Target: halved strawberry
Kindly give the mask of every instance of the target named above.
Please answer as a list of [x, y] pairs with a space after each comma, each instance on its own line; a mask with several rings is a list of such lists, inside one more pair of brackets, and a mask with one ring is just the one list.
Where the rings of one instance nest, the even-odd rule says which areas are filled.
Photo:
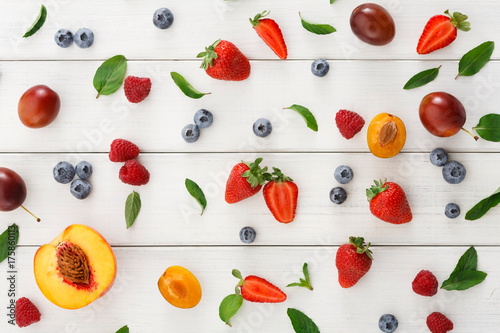
[[252, 275], [248, 276], [243, 279], [240, 271], [236, 269], [233, 269], [232, 273], [236, 278], [241, 279], [236, 287], [236, 292], [238, 295], [238, 288], [240, 288], [242, 297], [246, 300], [251, 302], [266, 303], [279, 303], [284, 302], [287, 298], [286, 294], [277, 287], [266, 280], [257, 276]]
[[252, 19], [248, 19], [257, 33], [263, 40], [274, 52], [280, 59], [287, 59], [287, 47], [283, 37], [283, 35], [279, 26], [274, 20], [267, 18], [263, 18], [271, 12], [265, 11], [258, 14]]
[[264, 187], [263, 193], [266, 204], [276, 220], [282, 223], [291, 223], [294, 219], [297, 205], [298, 193], [298, 188], [292, 179], [283, 174], [279, 168], [273, 168], [274, 172], [272, 173], [273, 177], [269, 181]]

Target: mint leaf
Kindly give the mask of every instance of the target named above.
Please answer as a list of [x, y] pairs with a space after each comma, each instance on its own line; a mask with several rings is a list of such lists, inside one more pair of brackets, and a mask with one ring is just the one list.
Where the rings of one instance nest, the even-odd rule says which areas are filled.
[[129, 333], [129, 329], [127, 325], [124, 326], [117, 331], [116, 333]]
[[288, 308], [287, 313], [291, 321], [293, 327], [296, 333], [320, 333], [320, 332], [316, 324], [306, 315], [300, 311], [293, 308]]
[[472, 270], [476, 270], [477, 268], [477, 252], [473, 246], [471, 246], [460, 258], [454, 270], [451, 274], [452, 275], [458, 272], [463, 271]]
[[185, 180], [185, 184], [186, 188], [190, 194], [199, 204], [201, 208], [201, 214], [199, 215], [202, 215], [207, 205], [207, 201], [203, 192], [201, 188], [193, 181], [187, 178]]
[[466, 271], [460, 271], [453, 274], [442, 284], [441, 288], [447, 290], [465, 290], [470, 288], [483, 282], [487, 275], [487, 273], [481, 271], [471, 270]]
[[219, 307], [219, 318], [229, 326], [231, 326], [229, 321], [238, 311], [242, 305], [243, 301], [242, 295], [232, 294], [225, 297], [222, 301]]
[[306, 263], [303, 264], [303, 269], [304, 279], [300, 278], [298, 282], [288, 284], [286, 287], [298, 286], [299, 287], [304, 287], [312, 291], [313, 289], [312, 285], [311, 285], [309, 273], [308, 268], [308, 264]]
[[437, 76], [441, 67], [440, 65], [439, 67], [435, 68], [428, 69], [418, 73], [411, 78], [409, 80], [404, 86], [403, 89], [408, 90], [423, 86], [424, 85], [434, 80]]
[[299, 11], [299, 15], [301, 19], [301, 23], [304, 28], [308, 31], [316, 34], [323, 35], [330, 34], [334, 32], [336, 32], [336, 30], [333, 26], [326, 24], [318, 24], [314, 23], [304, 20]]
[[500, 114], [488, 114], [482, 117], [481, 116], [479, 123], [473, 128], [478, 134], [482, 138], [488, 141], [496, 142], [500, 142]]
[[500, 187], [492, 195], [484, 199], [479, 202], [466, 213], [465, 220], [476, 220], [480, 218], [486, 214], [490, 209], [496, 206], [500, 203]]
[[122, 55], [117, 55], [106, 60], [97, 70], [94, 77], [93, 82], [94, 87], [98, 93], [96, 97], [97, 98], [101, 95], [111, 95], [119, 89], [123, 82], [125, 75], [127, 66], [127, 62], [126, 58]]
[[15, 224], [11, 224], [0, 236], [0, 262], [6, 259], [9, 255], [9, 254], [13, 253], [15, 249], [18, 242], [19, 234], [19, 227]]
[[31, 27], [28, 30], [23, 36], [24, 39], [33, 35], [42, 27], [46, 20], [47, 15], [47, 11], [46, 7], [42, 4], [38, 15]]
[[183, 76], [176, 72], [170, 72], [171, 76], [175, 83], [185, 95], [189, 97], [194, 99], [198, 99], [210, 93], [203, 93], [195, 89]]
[[127, 229], [131, 227], [134, 223], [140, 211], [141, 207], [141, 201], [139, 193], [138, 193], [134, 191], [127, 197], [125, 205], [125, 213], [126, 223]]
[[302, 116], [306, 123], [307, 127], [308, 127], [314, 131], [318, 131], [318, 126], [315, 118], [313, 114], [306, 108], [300, 105], [295, 104], [291, 106], [283, 109], [288, 109], [293, 110], [300, 114]]
[[483, 43], [466, 53], [461, 59], [459, 63], [459, 71], [455, 79], [456, 79], [460, 76], [471, 76], [479, 72], [486, 64], [490, 59], [494, 49], [494, 41], [488, 41]]

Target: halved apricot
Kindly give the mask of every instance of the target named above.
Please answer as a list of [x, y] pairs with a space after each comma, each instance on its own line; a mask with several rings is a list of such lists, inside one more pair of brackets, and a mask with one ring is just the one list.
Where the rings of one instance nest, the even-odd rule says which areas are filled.
[[68, 227], [50, 243], [41, 246], [34, 255], [34, 272], [36, 283], [46, 298], [53, 303], [65, 309], [77, 309], [86, 306], [105, 294], [113, 285], [116, 275], [116, 261], [113, 251], [107, 241], [96, 231], [89, 226], [75, 224]]
[[180, 266], [172, 266], [167, 268], [158, 281], [158, 288], [163, 297], [172, 305], [179, 308], [192, 308], [200, 302], [202, 295], [201, 285], [195, 275], [185, 268]]
[[392, 157], [399, 153], [404, 146], [406, 139], [406, 129], [404, 124], [401, 119], [396, 116], [386, 113], [380, 113], [373, 118], [368, 127], [367, 136], [368, 147], [375, 156], [382, 158], [387, 158]]

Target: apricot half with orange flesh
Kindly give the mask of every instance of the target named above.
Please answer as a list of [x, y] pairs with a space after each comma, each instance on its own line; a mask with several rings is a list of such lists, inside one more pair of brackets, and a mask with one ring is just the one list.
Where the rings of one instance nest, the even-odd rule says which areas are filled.
[[46, 298], [54, 304], [66, 309], [77, 309], [86, 306], [105, 294], [112, 286], [116, 276], [116, 261], [114, 253], [107, 241], [95, 230], [87, 226], [75, 224], [68, 227], [50, 243], [41, 246], [37, 251], [34, 258], [34, 273], [37, 285]]
[[387, 158], [392, 157], [399, 153], [404, 146], [406, 139], [406, 129], [404, 124], [401, 119], [396, 116], [386, 113], [381, 113], [374, 117], [368, 126], [367, 137], [368, 146], [371, 152], [376, 156], [382, 158]]
[[158, 288], [163, 297], [171, 304], [176, 307], [185, 309], [194, 307], [200, 302], [202, 295], [201, 285], [195, 275], [185, 268], [180, 266], [171, 266], [165, 270], [165, 271], [158, 280]]

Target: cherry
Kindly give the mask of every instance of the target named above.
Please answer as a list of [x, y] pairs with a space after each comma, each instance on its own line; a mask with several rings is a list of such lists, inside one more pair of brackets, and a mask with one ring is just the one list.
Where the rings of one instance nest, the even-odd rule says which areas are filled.
[[350, 21], [351, 28], [354, 34], [362, 41], [372, 45], [385, 45], [391, 42], [395, 35], [395, 24], [393, 18], [387, 10], [381, 6], [373, 3], [365, 3], [355, 8], [351, 14]]
[[60, 107], [60, 100], [57, 93], [45, 85], [36, 85], [25, 92], [21, 97], [18, 104], [18, 114], [21, 121], [24, 125], [30, 128], [40, 128], [49, 125], [58, 115]]
[[21, 207], [37, 219], [37, 223], [41, 220], [30, 212], [22, 205], [26, 199], [27, 193], [26, 185], [24, 181], [19, 174], [8, 168], [0, 167], [0, 211], [11, 211], [20, 207]]

